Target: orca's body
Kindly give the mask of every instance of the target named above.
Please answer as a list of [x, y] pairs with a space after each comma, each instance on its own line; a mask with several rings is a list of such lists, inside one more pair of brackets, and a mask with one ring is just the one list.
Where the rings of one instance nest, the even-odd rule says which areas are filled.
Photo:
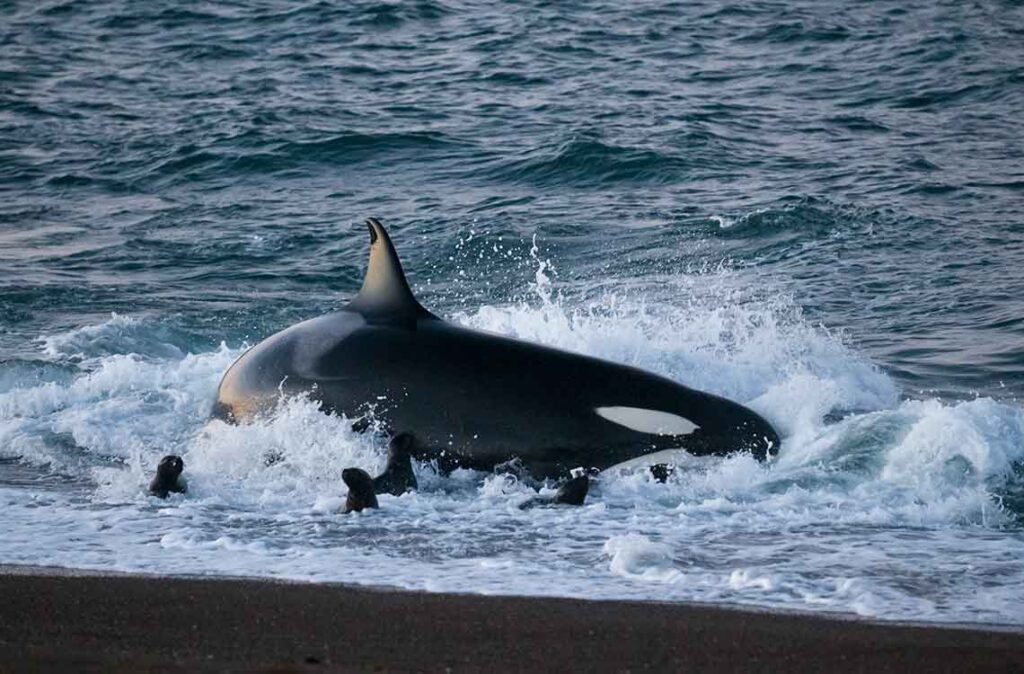
[[344, 310], [298, 324], [271, 336], [242, 355], [225, 373], [219, 388], [215, 415], [230, 421], [244, 421], [273, 407], [281, 394], [304, 393], [320, 402], [324, 411], [354, 418], [371, 413], [393, 432], [411, 432], [417, 440], [417, 457], [429, 458], [442, 452], [462, 466], [485, 470], [517, 458], [534, 477], [562, 476], [573, 467], [603, 469], [651, 452], [677, 446], [699, 455], [749, 450], [760, 460], [777, 451], [780, 438], [764, 419], [737, 403], [682, 386], [668, 379], [635, 368], [449, 324], [424, 309], [411, 293], [388, 235], [378, 221], [370, 219], [371, 249], [368, 270], [360, 293]]

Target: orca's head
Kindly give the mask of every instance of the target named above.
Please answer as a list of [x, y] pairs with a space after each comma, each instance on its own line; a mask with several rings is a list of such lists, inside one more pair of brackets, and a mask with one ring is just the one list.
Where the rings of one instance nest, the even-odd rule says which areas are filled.
[[781, 439], [773, 427], [764, 419], [758, 415], [748, 410], [748, 415], [732, 428], [739, 442], [739, 448], [750, 451], [757, 460], [762, 461], [778, 454], [781, 443]]
[[708, 395], [703, 403], [687, 411], [686, 415], [655, 409], [627, 406], [603, 406], [595, 408], [595, 413], [606, 421], [658, 440], [656, 444], [663, 447], [681, 447], [696, 455], [724, 455], [739, 451], [750, 451], [757, 460], [762, 461], [778, 452], [780, 441], [778, 434], [766, 420], [747, 408], [728, 400]]
[[749, 451], [757, 461], [764, 461], [778, 453], [781, 443], [780, 437], [770, 423], [756, 413], [741, 405], [727, 401], [722, 401], [728, 404], [719, 408], [713, 418], [689, 438], [694, 447], [694, 454], [720, 454], [741, 451]]

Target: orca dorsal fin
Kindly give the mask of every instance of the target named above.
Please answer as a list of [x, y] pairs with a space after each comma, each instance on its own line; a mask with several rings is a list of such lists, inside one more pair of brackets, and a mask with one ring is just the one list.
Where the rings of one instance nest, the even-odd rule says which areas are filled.
[[369, 218], [366, 222], [370, 235], [370, 247], [369, 262], [361, 290], [349, 305], [349, 309], [359, 312], [371, 322], [405, 322], [421, 318], [433, 318], [432, 314], [419, 304], [412, 292], [405, 277], [400, 260], [388, 235], [380, 221], [375, 218]]

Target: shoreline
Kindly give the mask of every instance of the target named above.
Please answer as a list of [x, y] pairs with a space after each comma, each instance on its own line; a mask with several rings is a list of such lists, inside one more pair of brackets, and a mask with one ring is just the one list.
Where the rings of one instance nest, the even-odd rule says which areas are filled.
[[736, 604], [693, 601], [576, 597], [557, 595], [499, 594], [421, 590], [391, 585], [360, 584], [337, 581], [319, 581], [279, 577], [190, 573], [173, 575], [157, 573], [27, 564], [0, 564], [0, 578], [7, 575], [16, 576], [111, 578], [131, 578], [159, 580], [250, 582], [289, 586], [306, 586], [340, 588], [364, 592], [421, 594], [445, 597], [491, 598], [561, 600], [598, 603], [618, 603], [659, 606], [674, 606], [749, 614], [811, 618], [843, 623], [848, 622], [886, 627], [960, 630], [964, 631], [1010, 633], [1024, 635], [1024, 624], [1000, 623], [975, 623], [905, 620], [870, 617], [849, 612], [804, 610], [786, 607], [775, 607], [756, 604]]
[[766, 669], [870, 671], [1006, 671], [1024, 668], [1024, 627], [1010, 626], [887, 623], [841, 615], [770, 611], [766, 609], [695, 604], [416, 592], [399, 589], [270, 579], [156, 576], [48, 567], [0, 566], [0, 671], [438, 671], [581, 670], [620, 671], [637, 669], [736, 671]]

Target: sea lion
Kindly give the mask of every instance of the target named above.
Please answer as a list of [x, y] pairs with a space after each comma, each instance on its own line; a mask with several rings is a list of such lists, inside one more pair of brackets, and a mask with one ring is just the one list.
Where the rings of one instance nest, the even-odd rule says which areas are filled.
[[387, 462], [384, 472], [373, 480], [374, 489], [376, 494], [386, 493], [398, 496], [408, 491], [417, 489], [418, 484], [411, 465], [412, 453], [415, 446], [415, 437], [409, 433], [399, 433], [389, 441]]
[[346, 468], [342, 474], [342, 478], [349, 489], [343, 513], [360, 512], [367, 508], [378, 508], [379, 506], [374, 489], [373, 480], [367, 472], [358, 468]]
[[185, 493], [188, 486], [180, 479], [184, 466], [183, 460], [178, 455], [167, 455], [162, 458], [157, 467], [156, 474], [149, 486], [149, 493], [160, 498], [166, 498], [169, 493]]
[[554, 496], [550, 497], [536, 496], [519, 505], [519, 509], [529, 509], [540, 506], [559, 505], [568, 505], [579, 506], [583, 504], [589, 490], [590, 480], [588, 475], [584, 473], [569, 480], [559, 488]]

